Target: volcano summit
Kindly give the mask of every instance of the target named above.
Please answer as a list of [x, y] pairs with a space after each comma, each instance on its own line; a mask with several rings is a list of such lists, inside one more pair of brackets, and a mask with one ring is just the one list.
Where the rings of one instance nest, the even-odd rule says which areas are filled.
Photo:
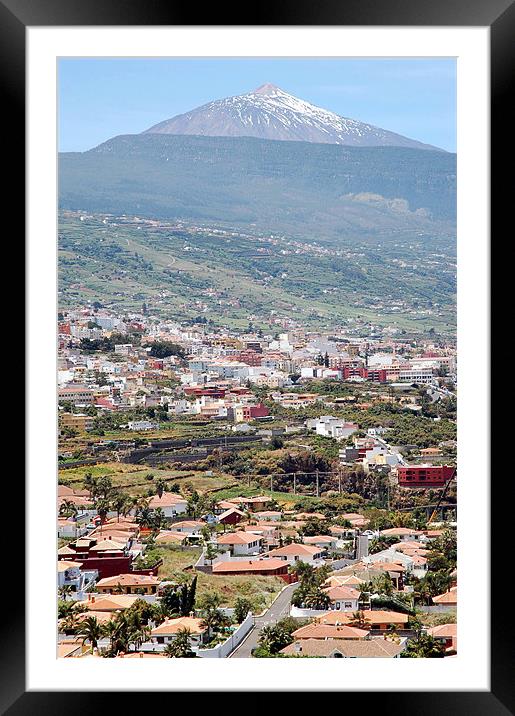
[[183, 114], [178, 115], [153, 126], [143, 133], [232, 137], [252, 137], [272, 140], [295, 141], [365, 147], [386, 146], [425, 149], [439, 149], [432, 146], [357, 120], [344, 117], [289, 94], [273, 84], [268, 83], [246, 94], [215, 100]]

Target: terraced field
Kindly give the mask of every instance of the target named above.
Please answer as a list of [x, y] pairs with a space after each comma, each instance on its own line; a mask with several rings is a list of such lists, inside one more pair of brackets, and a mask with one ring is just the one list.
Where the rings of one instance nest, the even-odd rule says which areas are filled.
[[442, 335], [455, 331], [455, 249], [453, 240], [432, 238], [422, 233], [392, 231], [388, 236], [349, 239], [329, 244], [317, 239], [298, 241], [263, 234], [154, 222], [136, 222], [123, 218], [73, 214], [65, 211], [59, 221], [59, 302], [61, 309], [96, 301], [114, 310], [140, 309], [144, 301], [155, 315], [181, 321], [200, 321], [235, 328], [246, 328], [250, 324], [269, 329], [279, 317], [300, 325], [331, 329], [344, 325], [370, 328], [370, 324], [416, 333], [433, 329]]

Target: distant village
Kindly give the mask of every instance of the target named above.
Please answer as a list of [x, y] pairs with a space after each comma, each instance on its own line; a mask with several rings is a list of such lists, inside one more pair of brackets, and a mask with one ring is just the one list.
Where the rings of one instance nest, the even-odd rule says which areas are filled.
[[152, 315], [144, 304], [139, 312], [118, 314], [95, 303], [62, 312], [58, 316], [58, 407], [59, 437], [57, 511], [58, 656], [66, 658], [453, 658], [457, 652], [456, 482], [456, 345], [436, 336], [412, 338], [295, 331], [268, 333], [262, 329], [222, 329], [201, 321], [181, 324]]

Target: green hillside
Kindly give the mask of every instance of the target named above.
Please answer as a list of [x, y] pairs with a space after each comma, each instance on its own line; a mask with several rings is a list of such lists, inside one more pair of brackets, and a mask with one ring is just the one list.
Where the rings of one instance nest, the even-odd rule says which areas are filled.
[[61, 154], [59, 164], [59, 200], [61, 208], [66, 209], [184, 220], [202, 223], [219, 222], [244, 229], [250, 228], [325, 241], [332, 241], [359, 236], [389, 236], [392, 232], [417, 231], [453, 239], [456, 201], [456, 156], [450, 153], [393, 147], [356, 148], [333, 145], [256, 139], [142, 134], [119, 136], [85, 153]]
[[289, 319], [307, 327], [364, 326], [369, 322], [415, 332], [427, 331], [433, 328], [440, 333], [453, 333], [455, 325], [455, 245], [432, 236], [399, 232], [390, 234], [387, 241], [355, 238], [341, 241], [337, 245], [289, 240], [232, 230], [228, 231], [162, 222], [136, 221], [126, 218], [101, 215], [81, 215], [61, 211], [59, 222], [59, 306], [77, 306], [89, 300], [117, 309], [140, 309], [144, 300], [154, 313], [179, 320], [196, 319], [234, 327], [247, 327], [250, 321], [257, 326], [272, 326], [275, 319]]

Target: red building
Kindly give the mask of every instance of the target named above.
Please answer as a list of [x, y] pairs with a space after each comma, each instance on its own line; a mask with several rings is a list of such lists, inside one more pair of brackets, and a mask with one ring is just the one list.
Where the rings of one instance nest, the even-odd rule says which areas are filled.
[[226, 389], [224, 388], [213, 387], [209, 388], [189, 387], [185, 387], [183, 392], [187, 395], [191, 395], [197, 397], [205, 396], [208, 397], [221, 399], [225, 397]]
[[229, 360], [234, 360], [242, 362], [250, 366], [261, 366], [262, 362], [262, 357], [259, 353], [254, 350], [243, 350], [228, 357]]
[[347, 380], [352, 377], [359, 377], [366, 378], [366, 369], [363, 365], [357, 364], [355, 365], [343, 365], [337, 369], [341, 370], [343, 379]]
[[152, 359], [147, 362], [147, 368], [150, 370], [162, 370], [164, 365], [164, 364], [162, 359]]
[[297, 577], [288, 573], [288, 563], [284, 560], [277, 558], [268, 558], [264, 559], [238, 560], [221, 561], [213, 565], [212, 573], [216, 575], [252, 575], [275, 576], [279, 577], [288, 583], [296, 581]]
[[399, 486], [404, 487], [443, 487], [454, 475], [456, 471], [456, 467], [446, 466], [435, 466], [423, 465], [419, 466], [397, 467]]
[[353, 362], [349, 361], [336, 363], [334, 367], [341, 370], [343, 381], [353, 377], [360, 377], [370, 381], [383, 383], [387, 381], [387, 373], [386, 369], [369, 369], [362, 364], [356, 361]]
[[269, 410], [264, 404], [260, 403], [250, 407], [250, 415], [251, 419], [269, 416], [270, 412]]
[[385, 383], [387, 380], [387, 369], [365, 369], [365, 374], [363, 377], [367, 378], [369, 381], [376, 382]]
[[245, 518], [245, 513], [238, 509], [234, 507], [228, 509], [218, 516], [218, 523], [225, 525], [234, 525], [238, 524], [241, 520]]

